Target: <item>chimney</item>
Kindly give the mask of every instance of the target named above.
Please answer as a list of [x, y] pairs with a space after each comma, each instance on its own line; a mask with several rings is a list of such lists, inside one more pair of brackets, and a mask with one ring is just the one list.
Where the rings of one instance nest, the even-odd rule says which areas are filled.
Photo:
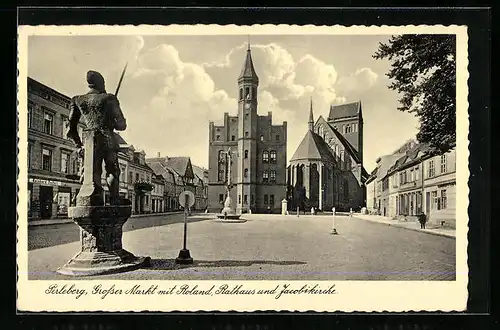
[[160, 158], [161, 156], [160, 152], [157, 152], [157, 158]]

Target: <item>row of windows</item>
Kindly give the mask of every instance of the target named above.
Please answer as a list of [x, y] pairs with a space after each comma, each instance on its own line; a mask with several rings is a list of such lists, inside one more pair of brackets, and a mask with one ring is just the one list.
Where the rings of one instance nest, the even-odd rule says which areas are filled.
[[[392, 187], [398, 187], [398, 183], [401, 185], [412, 182], [417, 182], [420, 178], [420, 166], [416, 166], [416, 167], [399, 172], [399, 176], [395, 176], [393, 180]], [[435, 162], [432, 158], [428, 163], [426, 175], [427, 178], [433, 178], [436, 174]], [[448, 169], [447, 158], [447, 154], [440, 155], [440, 166], [441, 174], [447, 173]], [[383, 185], [382, 190], [387, 190], [385, 189], [389, 188]]]
[[[47, 108], [42, 106], [43, 116], [42, 132], [47, 133], [45, 134], [55, 135], [54, 129], [54, 125], [55, 117], [53, 111]], [[28, 127], [33, 129], [33, 115], [35, 106], [33, 102], [29, 101], [28, 108]], [[61, 115], [62, 124], [63, 130], [62, 128], [61, 136], [63, 139], [67, 139], [66, 134], [67, 130], [69, 127], [69, 119], [67, 116]], [[83, 135], [83, 130], [82, 126], [79, 126], [78, 129], [81, 139]]]
[[[219, 141], [221, 141], [221, 135], [217, 134], [216, 136], [216, 140]], [[277, 141], [280, 141], [280, 136], [278, 133], [275, 137], [276, 142]], [[231, 141], [236, 141], [236, 137], [235, 135], [231, 135]], [[261, 135], [260, 137], [260, 141], [263, 142], [264, 142], [264, 135]], [[249, 132], [245, 132], [245, 138], [248, 138], [249, 136]]]
[[[277, 161], [277, 153], [275, 150], [267, 151], [267, 150], [262, 152], [262, 162], [264, 163], [268, 163], [275, 164]], [[219, 164], [222, 164], [226, 162], [226, 151], [222, 150], [220, 150], [218, 160]], [[249, 156], [249, 152], [248, 150], [244, 150], [244, 159], [247, 159]]]
[[[444, 154], [440, 156], [440, 168], [441, 172], [439, 173], [447, 173], [448, 169], [447, 162], [447, 156], [448, 155]], [[427, 177], [430, 178], [435, 176], [436, 174], [435, 168], [434, 159], [429, 160], [429, 161], [427, 173]]]
[[[61, 150], [60, 161], [60, 167], [59, 172], [65, 174], [74, 174], [78, 173], [79, 167], [78, 161], [75, 159], [71, 160], [71, 152]], [[41, 169], [45, 171], [53, 171], [53, 149], [46, 147], [42, 147], [42, 165]], [[32, 144], [28, 144], [28, 168], [31, 169], [32, 167], [32, 148], [33, 150]]]
[[[78, 159], [71, 160], [71, 153], [63, 150], [61, 150], [60, 167], [59, 172], [63, 174], [77, 174], [79, 170], [80, 165]], [[45, 147], [42, 147], [42, 170], [52, 172], [53, 170], [53, 149]], [[135, 181], [143, 181], [146, 177], [146, 181], [150, 182], [151, 178], [150, 174], [145, 176], [135, 172]], [[31, 161], [32, 157], [32, 145], [28, 143], [28, 168], [31, 169], [32, 167]], [[125, 168], [121, 166], [120, 181], [125, 183]], [[128, 182], [133, 183], [134, 174], [131, 170], [129, 173]]]
[[[345, 124], [341, 126], [340, 131], [341, 133], [345, 134], [349, 133], [353, 133], [358, 132], [358, 125], [357, 123], [353, 123], [351, 124]], [[323, 136], [323, 128], [321, 127], [319, 128], [318, 129], [318, 135]], [[335, 125], [332, 127], [338, 131], [339, 131], [339, 127], [336, 125]]]
[[[416, 167], [408, 170], [405, 170], [399, 173], [399, 180], [400, 184], [405, 184], [410, 182], [414, 182], [419, 180], [419, 166]], [[397, 187], [397, 181], [396, 179], [393, 186]]]
[[[274, 206], [275, 202], [275, 196], [273, 195], [267, 195], [267, 194], [263, 196], [263, 201], [264, 205]], [[225, 194], [219, 194], [219, 203], [224, 203], [226, 196]], [[244, 193], [243, 198], [243, 205], [248, 205], [248, 195]], [[254, 203], [254, 195], [250, 195], [250, 204], [253, 205]], [[238, 198], [238, 204], [242, 204], [242, 197], [239, 193]]]

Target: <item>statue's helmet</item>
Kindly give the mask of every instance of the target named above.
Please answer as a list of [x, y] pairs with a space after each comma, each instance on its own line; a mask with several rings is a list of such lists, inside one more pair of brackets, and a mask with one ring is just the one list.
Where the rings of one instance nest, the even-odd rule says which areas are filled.
[[105, 91], [105, 82], [103, 77], [99, 72], [91, 70], [87, 72], [87, 76], [86, 77], [89, 88], [96, 89], [100, 91]]

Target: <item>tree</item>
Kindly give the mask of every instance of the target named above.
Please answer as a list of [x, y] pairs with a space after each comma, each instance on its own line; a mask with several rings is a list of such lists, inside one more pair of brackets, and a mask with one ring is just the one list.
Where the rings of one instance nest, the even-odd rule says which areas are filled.
[[419, 120], [420, 126], [417, 136], [418, 142], [429, 144], [432, 153], [444, 153], [455, 146], [456, 136], [456, 42], [455, 35], [393, 35], [386, 44], [380, 43], [377, 52], [372, 56], [376, 59], [388, 59], [391, 63], [390, 71], [386, 75], [393, 80], [388, 87], [401, 93], [399, 110], [415, 113]]

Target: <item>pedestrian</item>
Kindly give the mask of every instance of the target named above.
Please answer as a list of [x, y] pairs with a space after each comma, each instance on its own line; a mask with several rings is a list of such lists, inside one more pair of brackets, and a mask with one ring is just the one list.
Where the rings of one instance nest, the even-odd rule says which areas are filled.
[[427, 219], [426, 214], [422, 212], [422, 214], [421, 212], [419, 216], [420, 228], [422, 229], [426, 229], [426, 223]]

